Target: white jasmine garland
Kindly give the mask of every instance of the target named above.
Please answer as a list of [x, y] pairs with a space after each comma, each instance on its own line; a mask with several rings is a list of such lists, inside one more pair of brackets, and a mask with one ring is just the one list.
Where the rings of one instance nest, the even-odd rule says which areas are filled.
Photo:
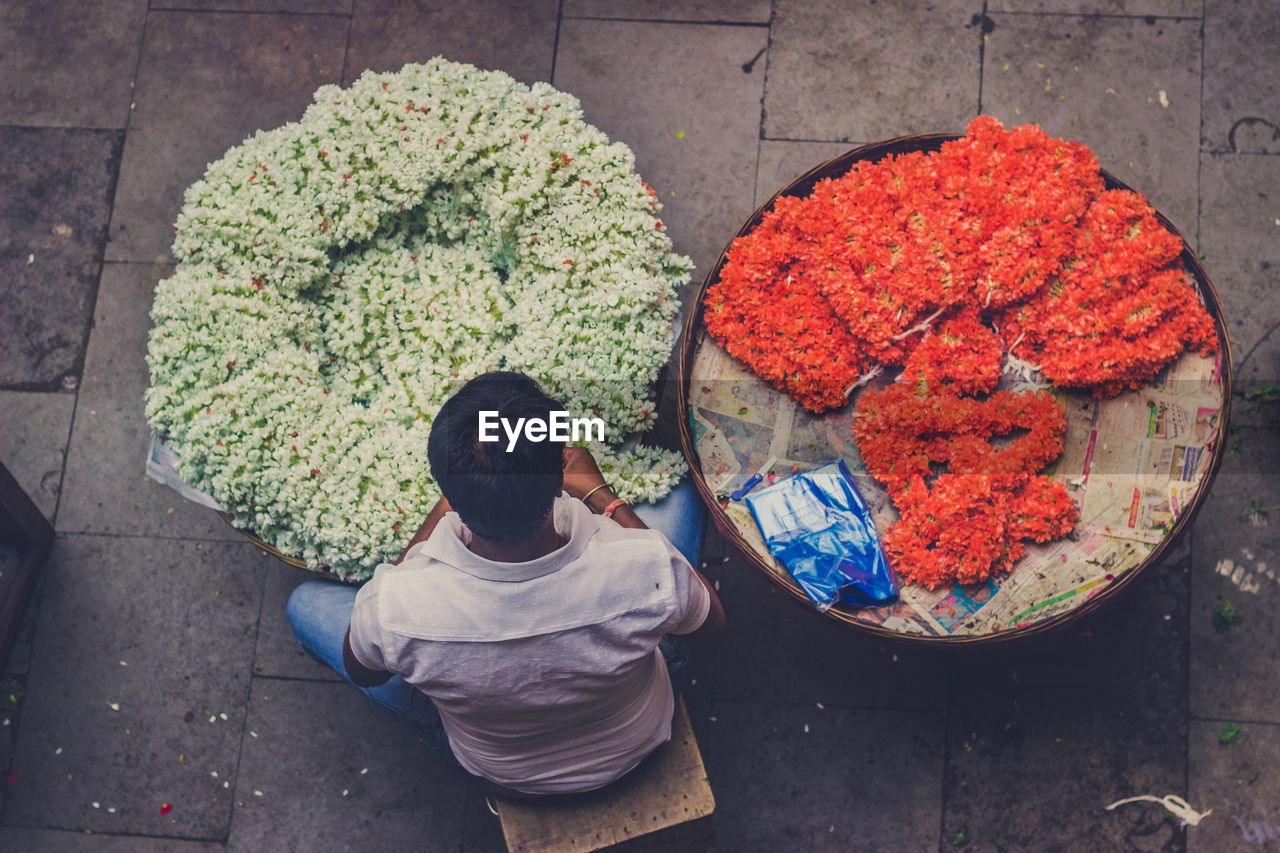
[[181, 455], [180, 473], [189, 484], [213, 494], [241, 526], [312, 567], [350, 580], [367, 577], [379, 562], [400, 552], [440, 494], [427, 467], [426, 438], [439, 407], [462, 382], [491, 369], [522, 370], [539, 380], [575, 416], [603, 418], [610, 445], [591, 447], [606, 475], [626, 500], [657, 500], [685, 473], [680, 455], [627, 440], [653, 424], [652, 383], [670, 351], [677, 286], [689, 280], [690, 262], [672, 252], [655, 195], [637, 176], [631, 151], [584, 122], [577, 100], [542, 83], [526, 87], [505, 74], [438, 59], [391, 74], [366, 72], [350, 87], [322, 86], [300, 121], [257, 134], [231, 150], [188, 190], [175, 229], [176, 273], [157, 285], [148, 350], [147, 419]]

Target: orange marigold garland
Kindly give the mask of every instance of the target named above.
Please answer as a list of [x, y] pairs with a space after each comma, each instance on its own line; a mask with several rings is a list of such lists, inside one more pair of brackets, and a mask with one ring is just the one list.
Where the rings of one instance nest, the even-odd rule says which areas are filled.
[[709, 331], [731, 355], [747, 364], [757, 375], [815, 412], [842, 405], [865, 368], [858, 342], [837, 318], [819, 290], [816, 282], [799, 259], [809, 233], [818, 227], [803, 215], [820, 212], [808, 208], [798, 199], [780, 198], [755, 233], [736, 242], [717, 282], [705, 299], [704, 318]]
[[900, 380], [909, 383], [924, 383], [929, 387], [946, 386], [958, 393], [978, 394], [993, 390], [998, 382], [1003, 358], [1003, 345], [996, 333], [981, 322], [978, 312], [970, 307], [941, 318], [934, 331], [926, 334], [907, 359]]
[[[780, 197], [758, 226], [732, 244], [719, 278], [707, 291], [706, 322], [712, 336], [756, 373], [815, 413], [843, 405], [863, 374], [879, 367], [905, 365], [932, 330], [951, 322], [994, 327], [1001, 350], [1038, 364], [1056, 385], [1090, 388], [1100, 396], [1143, 385], [1187, 348], [1207, 354], [1217, 348], [1213, 324], [1178, 263], [1182, 241], [1163, 227], [1144, 198], [1128, 191], [1105, 191], [1097, 160], [1084, 144], [1053, 138], [1034, 125], [1006, 129], [992, 116], [973, 119], [965, 136], [929, 153], [916, 152], [856, 163], [845, 175], [820, 181], [808, 198]], [[953, 358], [966, 347], [984, 367], [976, 376], [948, 377], [975, 391], [998, 379], [998, 361], [991, 360], [992, 336], [980, 331], [962, 343], [935, 340], [907, 374], [936, 380], [934, 358], [941, 350]]]
[[1090, 388], [1105, 396], [1145, 386], [1156, 372], [1188, 348], [1208, 355], [1217, 349], [1217, 337], [1212, 321], [1176, 263], [1182, 247], [1181, 240], [1161, 226], [1151, 206], [1140, 195], [1118, 189], [1098, 195], [1083, 218], [1074, 241], [1072, 263], [1028, 302], [1006, 310], [996, 321], [1011, 344], [1009, 349], [1038, 364], [1043, 373], [1058, 386]]
[[[930, 588], [947, 584], [978, 582], [1007, 569], [1023, 555], [1023, 540], [1042, 542], [1067, 534], [1079, 516], [1064, 487], [1035, 472], [1062, 452], [1066, 418], [1052, 396], [1044, 392], [1021, 394], [999, 391], [984, 399], [960, 396], [947, 386], [935, 391], [918, 383], [899, 383], [862, 395], [854, 423], [854, 436], [868, 471], [885, 485], [902, 518], [889, 529], [883, 544], [894, 568], [903, 579]], [[1023, 429], [1029, 432], [999, 449], [989, 439]], [[927, 482], [935, 465], [948, 466], [930, 486]]]
[[1043, 542], [1068, 534], [1077, 519], [1077, 510], [1062, 486], [1040, 475], [941, 474], [930, 488], [922, 478], [914, 478], [900, 498], [901, 519], [889, 529], [882, 545], [899, 577], [927, 588], [980, 582], [1009, 569], [1024, 553], [1023, 540]]

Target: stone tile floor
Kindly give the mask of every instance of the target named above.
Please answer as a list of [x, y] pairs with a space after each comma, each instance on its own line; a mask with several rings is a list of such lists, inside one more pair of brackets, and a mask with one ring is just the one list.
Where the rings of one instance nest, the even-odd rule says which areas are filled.
[[[1280, 15], [1267, 0], [685, 0], [123, 0], [102, 4], [0, 0], [0, 456], [56, 525], [57, 539], [0, 694], [0, 850], [502, 850], [501, 836], [476, 790], [295, 647], [282, 603], [304, 574], [268, 559], [211, 515], [141, 477], [147, 430], [141, 412], [149, 291], [170, 262], [167, 240], [184, 189], [226, 148], [254, 131], [297, 118], [316, 87], [440, 54], [563, 87], [582, 100], [588, 119], [635, 150], [640, 171], [659, 191], [676, 245], [705, 270], [753, 205], [797, 173], [855, 144], [918, 131], [958, 130], [979, 111], [1085, 141], [1111, 172], [1150, 196], [1204, 256], [1227, 310], [1239, 371], [1229, 455], [1183, 546], [1104, 610], [1056, 635], [992, 651], [947, 654], [868, 641], [789, 604], [713, 536], [705, 553], [731, 619], [731, 634], [717, 653], [698, 662], [690, 702], [717, 800], [721, 850], [1237, 850], [1279, 848], [1280, 726], [1280, 557], [1280, 403], [1247, 404], [1242, 395], [1280, 377]], [[1150, 802], [1103, 810], [1123, 796], [1172, 793], [1213, 814], [1192, 828]], [[1228, 597], [1244, 620], [1218, 634], [1211, 614]], [[1235, 743], [1219, 743], [1227, 722], [1243, 730]]]

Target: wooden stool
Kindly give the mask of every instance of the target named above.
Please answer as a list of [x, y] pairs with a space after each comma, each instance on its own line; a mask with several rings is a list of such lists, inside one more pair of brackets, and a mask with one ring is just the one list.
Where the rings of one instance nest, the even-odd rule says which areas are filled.
[[711, 816], [715, 803], [683, 700], [679, 698], [670, 742], [659, 747], [628, 775], [598, 791], [533, 800], [494, 799], [509, 853], [584, 853], [607, 848], [624, 853], [705, 853], [715, 847]]

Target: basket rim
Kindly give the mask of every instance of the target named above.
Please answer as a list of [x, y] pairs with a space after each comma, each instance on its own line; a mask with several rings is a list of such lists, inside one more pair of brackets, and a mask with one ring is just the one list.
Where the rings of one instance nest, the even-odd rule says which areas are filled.
[[217, 515], [233, 530], [239, 533], [247, 540], [265, 553], [292, 567], [306, 570], [321, 575], [327, 580], [352, 585], [363, 583], [364, 579], [341, 578], [331, 574], [318, 572], [316, 567], [309, 565], [299, 558], [286, 554], [265, 541], [257, 534], [252, 531], [237, 526], [234, 522], [234, 518], [230, 513], [223, 511], [217, 511]]
[[[1217, 332], [1221, 359], [1222, 405], [1219, 417], [1219, 431], [1204, 478], [1192, 501], [1152, 551], [1139, 564], [1076, 607], [1040, 621], [994, 633], [962, 635], [928, 635], [900, 632], [859, 621], [840, 603], [819, 612], [791, 576], [774, 571], [764, 557], [747, 543], [705, 482], [689, 422], [689, 391], [694, 351], [698, 337], [704, 329], [703, 310], [707, 290], [718, 278], [733, 242], [755, 228], [779, 196], [807, 196], [819, 180], [845, 173], [856, 161], [877, 160], [889, 154], [938, 150], [944, 143], [960, 139], [964, 134], [936, 132], [910, 134], [861, 145], [820, 163], [781, 187], [751, 213], [727, 242], [704, 277], [680, 334], [676, 376], [680, 447], [689, 466], [692, 480], [718, 531], [748, 563], [761, 572], [794, 603], [809, 612], [839, 623], [850, 630], [906, 645], [953, 648], [997, 645], [1058, 630], [1093, 612], [1126, 590], [1143, 570], [1158, 562], [1185, 534], [1198, 514], [1226, 452], [1221, 431], [1229, 421], [1235, 366], [1220, 295], [1195, 251], [1174, 224], [1152, 205], [1159, 223], [1182, 241], [1181, 262], [1195, 280]], [[1099, 169], [1106, 188], [1137, 191], [1104, 169]]]

